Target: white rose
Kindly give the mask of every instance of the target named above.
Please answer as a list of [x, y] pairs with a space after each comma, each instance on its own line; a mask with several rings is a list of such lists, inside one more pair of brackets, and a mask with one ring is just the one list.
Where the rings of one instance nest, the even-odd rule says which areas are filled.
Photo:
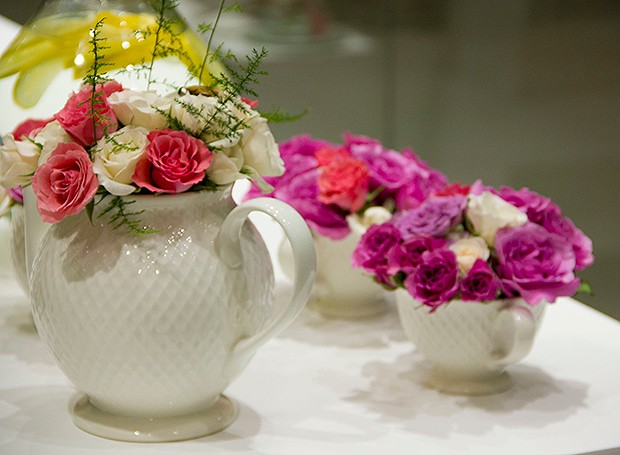
[[243, 152], [244, 160], [244, 165], [252, 170], [261, 176], [281, 176], [284, 172], [284, 164], [282, 159], [281, 159], [278, 146], [265, 118], [256, 115], [247, 120], [246, 127], [243, 131], [240, 139], [239, 144]]
[[382, 224], [388, 221], [392, 218], [392, 213], [383, 206], [373, 206], [365, 210], [361, 222], [367, 227], [377, 224]]
[[0, 185], [7, 189], [11, 188], [18, 185], [24, 185], [29, 183], [31, 175], [36, 171], [40, 152], [39, 147], [30, 141], [15, 141], [12, 134], [7, 134], [2, 137], [3, 144], [0, 147]]
[[505, 227], [515, 227], [526, 223], [528, 219], [526, 215], [517, 208], [499, 197], [487, 191], [479, 195], [470, 195], [466, 212], [466, 215], [473, 228], [474, 232], [483, 238], [489, 245], [493, 246], [495, 242], [495, 236], [498, 230]]
[[33, 140], [37, 143], [42, 145], [42, 147], [38, 160], [39, 165], [45, 163], [53, 150], [61, 143], [70, 143], [75, 142], [57, 121], [52, 121], [43, 127], [41, 131], [37, 134]]
[[484, 239], [480, 237], [476, 237], [461, 238], [449, 246], [449, 249], [455, 253], [459, 270], [463, 275], [467, 274], [478, 258], [487, 261], [490, 255], [490, 251]]
[[207, 170], [207, 174], [210, 180], [219, 185], [227, 185], [232, 183], [241, 178], [245, 178], [246, 176], [240, 172], [243, 166], [244, 162], [242, 151], [239, 147], [232, 147], [223, 151], [215, 152], [209, 167]]
[[[221, 112], [216, 113], [217, 120], [212, 117], [220, 101], [217, 97], [206, 96], [202, 95], [193, 95], [188, 93], [184, 95], [175, 97], [171, 105], [171, 115], [181, 123], [185, 129], [198, 137], [209, 122], [209, 131], [217, 128], [220, 121], [225, 124], [236, 122], [236, 117], [220, 105]], [[202, 139], [209, 143], [217, 138], [209, 135], [202, 135]], [[232, 145], [236, 144], [237, 140], [235, 140]]]
[[168, 119], [157, 110], [169, 112], [171, 107], [172, 101], [171, 97], [164, 97], [152, 92], [130, 90], [126, 89], [121, 91], [112, 93], [107, 99], [112, 108], [117, 119], [125, 125], [129, 125], [147, 128], [149, 130], [162, 129], [167, 127], [168, 123]]
[[352, 232], [358, 236], [358, 238], [366, 232], [371, 225], [378, 224], [382, 224], [388, 221], [392, 218], [392, 214], [388, 210], [381, 206], [375, 206], [367, 209], [362, 216], [355, 213], [348, 215], [346, 218], [348, 225]]
[[136, 190], [132, 179], [137, 163], [145, 154], [148, 131], [144, 127], [126, 126], [110, 136], [100, 139], [94, 149], [94, 155], [93, 169], [98, 178], [100, 183], [109, 192], [114, 195], [121, 196], [128, 195]]
[[2, 187], [0, 185], [0, 216], [2, 216], [9, 212], [10, 206], [12, 205], [13, 201], [6, 190]]

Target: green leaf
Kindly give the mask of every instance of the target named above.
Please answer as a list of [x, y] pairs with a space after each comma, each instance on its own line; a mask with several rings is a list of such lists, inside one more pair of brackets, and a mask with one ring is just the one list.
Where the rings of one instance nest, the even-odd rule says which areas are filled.
[[272, 123], [276, 123], [293, 122], [298, 120], [302, 118], [308, 114], [308, 108], [299, 113], [295, 114], [289, 114], [282, 111], [279, 107], [275, 107], [273, 110], [266, 112], [262, 112], [261, 116], [267, 120]]
[[594, 295], [593, 290], [590, 284], [586, 281], [582, 279], [579, 288], [577, 289], [577, 293], [584, 293], [588, 295]]
[[93, 221], [93, 214], [95, 203], [95, 202], [94, 198], [92, 198], [85, 207], [86, 214], [92, 226], [94, 224]]

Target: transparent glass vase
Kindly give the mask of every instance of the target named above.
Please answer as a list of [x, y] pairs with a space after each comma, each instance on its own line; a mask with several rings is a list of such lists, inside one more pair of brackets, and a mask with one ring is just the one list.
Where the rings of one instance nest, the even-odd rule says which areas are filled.
[[[12, 131], [16, 124], [27, 118], [47, 118], [62, 108], [69, 94], [77, 89], [93, 62], [90, 41], [92, 28], [102, 19], [100, 33], [103, 59], [109, 72], [126, 87], [145, 90], [149, 78], [143, 72], [127, 71], [139, 65], [150, 66], [156, 42], [160, 49], [176, 50], [166, 57], [154, 59], [151, 76], [156, 82], [148, 87], [152, 90], [170, 90], [170, 85], [178, 86], [197, 81], [196, 75], [206, 52], [206, 47], [198, 35], [191, 30], [175, 9], [166, 7], [162, 16], [168, 28], [158, 30], [161, 0], [150, 2], [135, 0], [45, 0], [35, 15], [21, 28], [18, 35], [0, 58], [0, 105], [5, 113], [0, 119], [0, 134]], [[208, 82], [210, 71], [203, 71], [202, 82]]]

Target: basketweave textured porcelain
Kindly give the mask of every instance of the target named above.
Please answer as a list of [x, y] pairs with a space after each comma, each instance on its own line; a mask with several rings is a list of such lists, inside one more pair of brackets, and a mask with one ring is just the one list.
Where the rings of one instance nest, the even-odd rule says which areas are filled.
[[[385, 313], [389, 309], [390, 295], [381, 286], [373, 282], [362, 270], [353, 268], [351, 264], [351, 255], [362, 234], [354, 231], [343, 239], [335, 240], [317, 234], [313, 235], [317, 259], [317, 270], [315, 286], [308, 306], [328, 318], [351, 319], [375, 317]], [[293, 274], [291, 251], [288, 242], [284, 241], [280, 246], [278, 258], [285, 273]]]
[[483, 395], [502, 392], [512, 387], [512, 380], [505, 371], [506, 367], [523, 359], [530, 352], [544, 313], [545, 302], [533, 307], [521, 299], [499, 300], [491, 302], [467, 302], [455, 300], [439, 307], [432, 314], [429, 308], [416, 301], [404, 290], [398, 290], [396, 298], [401, 323], [405, 332], [419, 350], [433, 366], [427, 378], [427, 385], [447, 393], [469, 395]]
[[[143, 441], [186, 439], [220, 431], [234, 419], [234, 408], [221, 393], [240, 372], [258, 347], [289, 324], [306, 302], [312, 286], [315, 262], [311, 236], [302, 218], [290, 207], [279, 201], [264, 198], [248, 201], [236, 208], [228, 191], [186, 193], [177, 195], [132, 197], [131, 211], [139, 211], [142, 223], [158, 229], [157, 233], [135, 238], [121, 228], [113, 230], [95, 209], [92, 225], [85, 213], [69, 217], [49, 229], [44, 235], [34, 260], [31, 276], [31, 292], [35, 321], [42, 339], [65, 374], [86, 397], [76, 400], [72, 410], [75, 423], [87, 431], [110, 438]], [[246, 218], [251, 211], [261, 211], [274, 217], [283, 227], [293, 246], [296, 276], [292, 301], [280, 314], [272, 315], [273, 275], [268, 253], [259, 234]]]
[[10, 260], [13, 274], [18, 284], [25, 294], [29, 297], [29, 289], [28, 278], [26, 269], [25, 236], [25, 221], [24, 208], [21, 204], [16, 204], [11, 207], [11, 223], [10, 246]]

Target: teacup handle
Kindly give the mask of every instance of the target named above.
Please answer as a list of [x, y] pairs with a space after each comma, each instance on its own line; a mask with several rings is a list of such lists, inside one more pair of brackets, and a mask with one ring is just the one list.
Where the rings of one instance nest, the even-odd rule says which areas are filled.
[[[526, 303], [516, 300], [508, 300], [500, 310], [494, 324], [493, 331], [494, 349], [492, 353], [492, 364], [504, 365], [513, 364], [523, 359], [530, 351], [533, 345], [536, 332], [536, 321], [530, 308]], [[505, 330], [508, 326], [510, 330]]]
[[304, 307], [309, 297], [313, 287], [316, 271], [316, 259], [313, 241], [305, 220], [289, 205], [281, 201], [270, 198], [258, 198], [245, 201], [231, 211], [222, 223], [220, 231], [215, 242], [216, 252], [229, 268], [239, 268], [243, 260], [240, 244], [240, 238], [243, 226], [249, 214], [253, 212], [262, 212], [272, 217], [283, 229], [291, 244], [295, 274], [293, 285], [293, 293], [290, 301], [278, 316], [261, 332], [239, 342], [235, 348], [236, 354], [252, 354], [258, 347], [277, 335], [288, 326]]

